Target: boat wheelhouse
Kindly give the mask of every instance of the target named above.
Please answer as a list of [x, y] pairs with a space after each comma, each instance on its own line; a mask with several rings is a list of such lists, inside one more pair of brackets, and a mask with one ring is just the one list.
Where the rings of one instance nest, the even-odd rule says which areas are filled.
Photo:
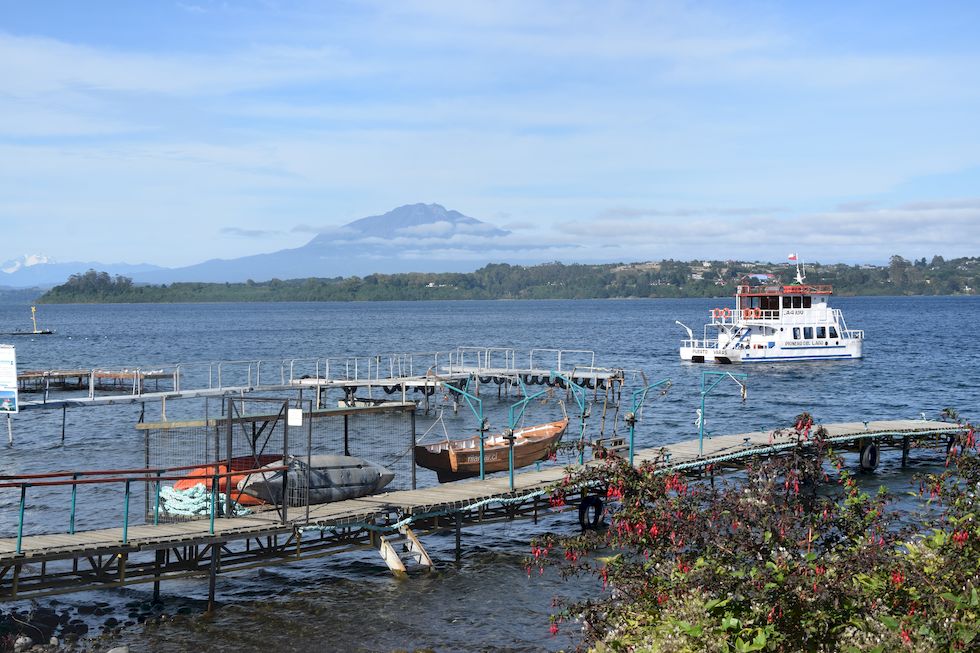
[[828, 299], [832, 292], [831, 285], [809, 285], [804, 283], [804, 275], [798, 270], [796, 283], [791, 285], [739, 285], [736, 291], [734, 308], [716, 308], [711, 310], [711, 322], [705, 325], [703, 337], [697, 340], [690, 328], [678, 322], [688, 333], [688, 338], [682, 341], [680, 353], [682, 361], [728, 363], [861, 359], [864, 330], [852, 330], [847, 327], [841, 310], [829, 307]]

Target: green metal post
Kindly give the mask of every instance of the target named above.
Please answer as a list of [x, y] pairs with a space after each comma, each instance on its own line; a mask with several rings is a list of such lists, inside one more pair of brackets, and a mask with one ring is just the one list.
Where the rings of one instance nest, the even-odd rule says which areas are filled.
[[155, 497], [154, 520], [154, 526], [158, 525], [159, 521], [160, 496], [161, 490], [161, 483], [160, 478], [163, 470], [158, 470], [156, 474], [157, 478], [155, 484]]
[[209, 533], [214, 535], [215, 516], [217, 505], [218, 476], [215, 474], [212, 480], [212, 484], [210, 500], [210, 522]]
[[17, 554], [22, 553], [22, 540], [24, 519], [26, 499], [26, 490], [29, 485], [25, 483], [21, 485], [21, 493], [19, 513], [18, 532], [16, 546], [16, 550]]
[[518, 422], [522, 417], [528, 403], [533, 400], [547, 393], [547, 390], [542, 390], [532, 395], [528, 395], [526, 387], [523, 380], [518, 377], [518, 380], [523, 398], [509, 407], [508, 413], [509, 431], [508, 437], [509, 441], [509, 462], [510, 488], [512, 492], [514, 488], [514, 464], [513, 455], [514, 439], [513, 434], [516, 428]]
[[632, 394], [632, 411], [625, 416], [625, 420], [629, 428], [630, 437], [629, 444], [629, 464], [633, 465], [635, 450], [635, 426], [638, 419], [637, 415], [642, 406], [649, 391], [665, 384], [664, 394], [672, 384], [671, 380], [667, 378], [645, 386], [636, 390]]
[[461, 388], [456, 387], [451, 384], [446, 384], [446, 388], [461, 395], [477, 419], [479, 424], [480, 444], [480, 479], [485, 480], [485, 434], [488, 429], [487, 422], [484, 417], [483, 412], [482, 400], [478, 397]]
[[579, 465], [584, 464], [584, 446], [585, 434], [586, 406], [587, 396], [586, 389], [573, 382], [571, 379], [560, 373], [555, 371], [550, 371], [550, 380], [561, 379], [565, 382], [566, 386], [570, 389], [580, 409], [580, 418], [581, 422], [580, 439]]
[[72, 488], [70, 522], [69, 534], [75, 534], [75, 529], [76, 504], [77, 496], [77, 484], [73, 482], [76, 481], [78, 477], [77, 472], [71, 476], [73, 481]]
[[[701, 400], [701, 405], [698, 422], [699, 428], [699, 442], [698, 453], [699, 457], [703, 455], [703, 447], [705, 416], [705, 397], [727, 377], [732, 379], [741, 387], [743, 400], [745, 399], [745, 385], [741, 380], [747, 379], [747, 375], [743, 373], [734, 374], [729, 372], [702, 371], [700, 388]], [[705, 389], [705, 380], [709, 375], [720, 377]]]
[[122, 540], [124, 544], [128, 543], [128, 523], [129, 519], [130, 487], [131, 482], [128, 478], [125, 482], [125, 495], [124, 514], [123, 535]]

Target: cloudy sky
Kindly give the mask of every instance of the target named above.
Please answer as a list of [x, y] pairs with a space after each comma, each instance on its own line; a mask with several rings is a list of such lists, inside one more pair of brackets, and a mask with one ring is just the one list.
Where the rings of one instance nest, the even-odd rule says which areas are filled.
[[[0, 16], [0, 260], [38, 253], [63, 261], [142, 262], [177, 266], [298, 246], [312, 238], [310, 226], [331, 227], [407, 203], [434, 202], [511, 231], [498, 255], [542, 251], [543, 260], [596, 261], [707, 258], [781, 260], [797, 249], [809, 260], [882, 262], [895, 252], [907, 257], [980, 255], [980, 2], [572, 2], [420, 0], [345, 2], [190, 0], [175, 2], [5, 2]], [[499, 252], [484, 246], [479, 255], [490, 260]]]

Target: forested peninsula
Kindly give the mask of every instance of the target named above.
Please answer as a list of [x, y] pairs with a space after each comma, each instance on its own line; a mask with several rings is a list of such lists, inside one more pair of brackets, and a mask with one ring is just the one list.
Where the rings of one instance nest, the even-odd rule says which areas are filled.
[[[667, 261], [623, 264], [564, 264], [557, 262], [531, 266], [491, 264], [469, 273], [424, 273], [374, 274], [363, 277], [314, 278], [234, 283], [179, 283], [156, 285], [135, 284], [132, 279], [93, 270], [75, 275], [38, 298], [38, 303], [176, 303], [201, 302], [344, 301], [440, 300], [457, 299], [561, 299], [687, 297], [730, 297], [738, 284], [792, 283], [796, 268], [788, 264], [730, 261]], [[888, 265], [806, 264], [807, 283], [832, 284], [838, 295], [932, 295], [975, 294], [980, 286], [980, 256], [947, 260], [939, 256], [911, 261], [893, 255]]]

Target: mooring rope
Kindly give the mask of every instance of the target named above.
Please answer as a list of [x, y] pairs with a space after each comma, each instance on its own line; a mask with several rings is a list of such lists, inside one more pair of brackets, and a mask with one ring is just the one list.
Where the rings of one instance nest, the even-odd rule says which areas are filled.
[[429, 519], [437, 517], [476, 510], [487, 505], [493, 504], [508, 505], [523, 502], [546, 494], [546, 490], [538, 490], [516, 497], [490, 497], [459, 508], [441, 510], [410, 515], [395, 523], [381, 526], [364, 522], [355, 522], [344, 524], [317, 524], [309, 525], [298, 528], [299, 532], [314, 531], [321, 531], [345, 529], [359, 529], [379, 532], [396, 531], [418, 520]]

